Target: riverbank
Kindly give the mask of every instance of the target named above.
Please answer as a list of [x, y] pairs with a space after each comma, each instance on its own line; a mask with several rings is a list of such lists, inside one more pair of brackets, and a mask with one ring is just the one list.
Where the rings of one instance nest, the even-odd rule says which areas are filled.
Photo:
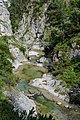
[[30, 82], [30, 85], [40, 88], [46, 90], [50, 93], [57, 98], [58, 98], [64, 101], [69, 102], [69, 95], [68, 97], [69, 88], [67, 88], [61, 84], [62, 82], [62, 80], [57, 80], [55, 77], [54, 79], [52, 75], [48, 73], [49, 74], [44, 74], [42, 78], [37, 78]]
[[[24, 91], [24, 95], [28, 96], [30, 99], [34, 100], [35, 104], [36, 104], [37, 110], [38, 111], [43, 114], [47, 114], [48, 113], [53, 114], [53, 116], [56, 116], [56, 120], [68, 120], [68, 115], [70, 118], [70, 120], [72, 120], [73, 117], [74, 115], [74, 118], [78, 118], [77, 119], [73, 119], [74, 120], [79, 120], [80, 118], [80, 110], [77, 109], [79, 108], [74, 107], [68, 103], [69, 99], [64, 100], [68, 94], [67, 94], [69, 89], [65, 88], [62, 84], [59, 84], [63, 81], [59, 80], [58, 80], [48, 73], [44, 72], [47, 70], [43, 70], [43, 68], [38, 66], [37, 68], [36, 65], [34, 65], [30, 63], [28, 64], [24, 64], [23, 66], [19, 66], [19, 67], [15, 72], [16, 76], [18, 76], [21, 80], [22, 82], [19, 83], [17, 87], [22, 91]], [[39, 74], [44, 74], [40, 76], [42, 77], [41, 78], [37, 77], [33, 78], [36, 74], [37, 76], [39, 71]], [[65, 92], [66, 94], [67, 95], [63, 94], [61, 95], [63, 96], [60, 95], [61, 91]], [[30, 77], [30, 83], [28, 83], [29, 81], [28, 81]], [[58, 89], [58, 91], [56, 91], [54, 90]], [[26, 70], [23, 72], [21, 71]], [[32, 72], [35, 71], [34, 73]], [[25, 77], [22, 76], [24, 75]], [[59, 98], [64, 98], [62, 99]], [[53, 91], [53, 95], [52, 93]]]
[[[33, 93], [33, 96], [29, 96], [30, 98], [30, 99], [34, 100], [35, 103], [37, 108], [37, 111], [41, 113], [42, 114], [49, 114], [53, 115], [53, 118], [54, 116], [56, 120], [80, 120], [80, 110], [79, 110], [75, 108], [76, 109], [70, 108], [68, 108], [64, 107], [61, 103], [60, 105], [56, 103], [58, 102], [59, 104], [59, 99], [58, 99], [46, 90], [45, 89], [41, 89], [37, 87], [32, 86], [25, 81], [18, 84], [20, 85], [18, 86], [20, 90], [24, 91], [24, 94], [28, 95], [27, 94], [27, 93], [32, 95]], [[56, 101], [57, 99], [57, 102], [55, 102], [53, 98], [54, 97]]]
[[[68, 109], [72, 109], [76, 111], [80, 111], [80, 110], [79, 106], [75, 105], [69, 103], [69, 96], [68, 95], [69, 89], [64, 87], [61, 85], [60, 86], [60, 82], [63, 82], [60, 80], [52, 79], [52, 75], [50, 75], [46, 74], [48, 75], [43, 75], [43, 78], [39, 78], [35, 79], [32, 81], [31, 81], [30, 85], [36, 87], [37, 87], [37, 88], [41, 93], [42, 94], [48, 99], [52, 101], [54, 101], [59, 105]], [[58, 89], [59, 90], [60, 88], [60, 92], [58, 91], [56, 93], [55, 89]], [[64, 94], [61, 93], [65, 92], [64, 93]]]
[[80, 111], [80, 108], [77, 106], [69, 103], [63, 100], [58, 98], [59, 97], [53, 96], [54, 95], [47, 91], [48, 90], [38, 88], [41, 93], [42, 94], [49, 100], [57, 102], [55, 103], [62, 107], [64, 107], [68, 109], [73, 109], [75, 111]]

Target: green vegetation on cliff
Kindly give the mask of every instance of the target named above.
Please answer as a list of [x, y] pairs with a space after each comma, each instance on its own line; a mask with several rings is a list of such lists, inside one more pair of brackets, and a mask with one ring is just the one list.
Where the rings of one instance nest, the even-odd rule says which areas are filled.
[[22, 19], [23, 13], [24, 11], [25, 13], [27, 5], [29, 1], [30, 0], [10, 0], [11, 4], [9, 8], [8, 9], [10, 13], [10, 16], [12, 27], [13, 34], [18, 28], [18, 26], [21, 19]]
[[10, 103], [6, 100], [0, 100], [0, 120], [21, 120], [21, 118], [19, 118], [18, 113], [19, 112], [14, 112], [12, 104]]
[[[45, 49], [45, 56], [47, 57], [51, 57], [52, 62], [49, 64], [50, 68], [50, 70], [53, 74], [53, 75], [57, 76], [62, 79], [70, 86], [75, 86], [80, 85], [80, 75], [79, 77], [80, 71], [80, 57], [79, 52], [80, 46], [80, 0], [52, 0], [50, 1], [49, 1], [49, 5], [47, 11], [45, 15], [46, 17], [46, 34], [45, 41], [49, 43], [49, 47], [48, 45]], [[41, 6], [45, 5], [43, 4], [47, 2], [48, 2], [48, 0], [37, 0], [33, 1], [23, 0], [13, 0], [13, 1], [11, 0], [11, 5], [8, 9], [10, 13], [11, 22], [12, 24], [12, 29], [14, 33], [18, 28], [19, 23], [22, 18], [23, 14], [23, 13], [27, 13], [28, 16], [30, 10], [33, 9], [32, 17], [37, 18], [39, 15], [41, 10]], [[24, 52], [25, 52], [25, 49], [23, 48], [20, 49]], [[57, 60], [54, 60], [55, 59]]]
[[80, 46], [80, 0], [60, 0], [51, 0], [51, 3], [48, 8], [46, 14], [47, 18], [46, 23], [48, 24], [46, 28], [46, 34], [49, 33], [49, 34], [45, 40], [45, 41], [49, 42], [49, 46], [46, 46], [45, 49], [45, 56], [50, 57], [51, 57], [52, 62], [49, 64], [50, 68], [50, 71], [56, 76], [60, 79], [60, 78], [64, 80], [70, 88], [70, 86], [80, 86], [80, 56], [79, 52]]
[[0, 36], [0, 88], [4, 86], [2, 85], [6, 85], [4, 84], [9, 85], [14, 85], [15, 83], [15, 75], [13, 75], [12, 70], [12, 65], [10, 61], [9, 60], [9, 59], [13, 59], [13, 57], [9, 50], [8, 43], [8, 39], [10, 38], [6, 36], [2, 36], [1, 38]]
[[15, 75], [12, 73], [12, 65], [10, 61], [8, 60], [11, 59], [13, 60], [13, 57], [9, 50], [8, 44], [8, 40], [12, 38], [11, 37], [5, 36], [1, 36], [0, 39], [0, 120], [15, 120], [13, 119], [18, 120], [20, 120], [19, 116], [18, 118], [18, 114], [16, 111], [16, 114], [13, 110], [13, 107], [11, 103], [8, 102], [8, 98], [5, 96], [4, 95], [2, 92], [5, 88], [8, 89], [9, 89], [11, 85], [13, 86], [16, 82], [15, 83], [16, 79]]
[[16, 30], [17, 31], [19, 24], [19, 23], [23, 17], [23, 13], [27, 13], [27, 15], [30, 14], [31, 9], [33, 9], [32, 17], [35, 17], [36, 20], [37, 15], [38, 17], [41, 11], [41, 9], [40, 9], [44, 4], [45, 3], [49, 0], [33, 0], [35, 1], [29, 0], [10, 0], [11, 4], [9, 8], [8, 6], [9, 13], [10, 11], [10, 17], [12, 26], [12, 30], [14, 34]]

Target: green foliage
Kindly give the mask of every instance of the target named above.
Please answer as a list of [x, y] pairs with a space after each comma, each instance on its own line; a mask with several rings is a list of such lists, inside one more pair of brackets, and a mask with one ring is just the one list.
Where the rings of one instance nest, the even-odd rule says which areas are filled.
[[33, 115], [35, 111], [34, 110], [34, 106], [29, 112], [28, 116], [27, 117], [26, 119], [26, 115], [27, 115], [26, 111], [23, 111], [22, 115], [21, 116], [23, 120], [54, 120], [52, 116], [53, 115], [48, 115], [48, 117], [45, 113], [45, 115], [41, 115], [39, 112], [37, 115], [33, 116]]
[[53, 76], [56, 76], [61, 73], [60, 70], [55, 70], [57, 71], [52, 71]]
[[[39, 14], [40, 16], [41, 9], [40, 9], [43, 5], [44, 3], [48, 1], [49, 0], [40, 0], [36, 1], [26, 0], [10, 0], [11, 4], [9, 8], [8, 9], [10, 13], [10, 17], [12, 26], [12, 30], [14, 34], [16, 30], [17, 31], [19, 23], [23, 16], [23, 13], [29, 13], [29, 10], [32, 9], [33, 9], [33, 14], [32, 15], [36, 18]], [[31, 5], [27, 3], [30, 3], [31, 2], [33, 6], [33, 8], [31, 8]]]
[[23, 14], [23, 12], [27, 11], [26, 10], [26, 6], [28, 2], [28, 0], [11, 0], [11, 4], [9, 8], [8, 9], [10, 13], [10, 17], [12, 26], [13, 34], [18, 28], [18, 26]]
[[12, 65], [8, 59], [13, 59], [8, 47], [8, 39], [10, 39], [6, 36], [2, 36], [1, 38], [0, 36], [0, 88], [4, 86], [4, 85], [9, 83], [10, 84], [12, 85], [15, 84], [15, 77], [12, 73]]
[[39, 114], [35, 116], [33, 116], [34, 112], [34, 108], [33, 108], [30, 110], [28, 116], [26, 112], [27, 111], [23, 111], [20, 116], [19, 118], [18, 111], [14, 112], [13, 109], [13, 107], [11, 103], [10, 103], [6, 100], [0, 100], [0, 120], [54, 120], [52, 116], [51, 115], [47, 116], [48, 115], [43, 115]]
[[63, 75], [66, 80], [67, 77], [67, 80], [72, 80], [69, 82], [73, 82], [73, 78], [74, 80], [76, 77], [76, 76], [73, 70], [69, 69], [71, 70], [66, 70], [64, 74]]
[[19, 118], [17, 110], [16, 112], [13, 111], [13, 107], [8, 101], [4, 100], [1, 101], [0, 99], [0, 120], [21, 120], [21, 118]]
[[23, 52], [23, 54], [25, 54], [26, 48], [22, 46], [18, 49], [21, 49], [19, 50]]
[[[50, 41], [52, 36], [52, 40], [53, 44], [58, 44], [56, 43], [62, 41], [68, 37], [72, 37], [72, 36], [80, 31], [80, 25], [79, 27], [80, 23], [80, 10], [77, 6], [76, 4], [73, 8], [73, 5], [69, 5], [70, 7], [71, 8], [64, 7], [63, 1], [59, 2], [61, 1], [51, 1], [53, 2], [49, 5], [46, 15], [47, 13], [47, 15], [49, 19], [46, 21], [49, 22], [51, 27], [53, 28], [51, 28], [51, 32]], [[62, 6], [62, 7], [59, 6], [63, 5]]]
[[18, 47], [20, 51], [23, 52], [24, 56], [25, 54], [26, 48], [20, 44], [19, 43], [16, 39], [15, 40], [12, 44], [12, 45], [17, 47], [17, 49]]
[[[80, 48], [80, 4], [79, 6], [80, 0], [74, 0], [68, 1], [62, 0], [52, 0], [51, 3], [48, 8], [46, 14], [47, 18], [46, 23], [48, 23], [48, 28], [46, 25], [46, 37], [45, 41], [49, 43], [49, 46], [46, 46], [45, 49], [45, 56], [50, 57], [51, 57], [52, 62], [49, 63], [49, 68], [53, 75], [58, 77], [60, 80], [60, 78], [64, 80], [67, 84], [69, 86], [79, 86], [80, 84], [80, 57], [79, 55], [75, 55], [77, 56], [71, 58], [72, 53], [71, 52], [71, 51], [75, 51], [75, 49], [79, 50]], [[58, 59], [57, 61], [53, 61], [53, 56], [54, 56]]]
[[59, 89], [58, 89], [53, 90], [57, 93], [58, 91], [59, 93]]
[[75, 105], [80, 105], [80, 93], [76, 93], [76, 95], [71, 96], [71, 98], [70, 103], [77, 104]]
[[[49, 19], [48, 18], [46, 22], [48, 22], [51, 27], [51, 33], [50, 38], [50, 42], [53, 43], [54, 47], [55, 45], [58, 41], [60, 41], [61, 38], [62, 40], [63, 34], [62, 28], [60, 28], [63, 22], [63, 14], [59, 6], [58, 7], [58, 3], [57, 5], [56, 3], [52, 1], [48, 8], [48, 9], [46, 13], [46, 15], [47, 15]], [[49, 41], [49, 40], [48, 39], [48, 41]]]

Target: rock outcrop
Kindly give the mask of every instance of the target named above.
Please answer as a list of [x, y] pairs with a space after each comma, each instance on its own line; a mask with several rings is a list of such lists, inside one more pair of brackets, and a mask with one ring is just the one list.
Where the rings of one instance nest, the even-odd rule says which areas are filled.
[[12, 103], [14, 107], [14, 111], [18, 110], [19, 114], [20, 114], [24, 111], [26, 111], [28, 116], [29, 112], [29, 111], [33, 109], [34, 108], [35, 113], [33, 114], [36, 114], [36, 106], [33, 100], [30, 99], [26, 96], [25, 96], [23, 92], [15, 91], [17, 90], [12, 90], [12, 92], [9, 92], [5, 91], [4, 94], [6, 95], [10, 98]]
[[44, 73], [43, 78], [38, 78], [34, 79], [32, 85], [36, 87], [38, 87], [44, 89], [48, 91], [54, 96], [58, 97], [58, 98], [67, 102], [69, 102], [69, 96], [68, 95], [69, 89], [64, 87], [64, 86], [61, 85], [62, 81], [63, 80], [58, 80], [52, 77], [52, 75], [48, 74], [47, 75], [45, 74]]
[[[12, 32], [10, 18], [11, 20], [10, 14], [5, 5], [4, 4], [4, 3], [8, 5], [6, 6], [9, 7], [11, 5], [9, 1], [8, 0], [4, 0], [4, 1], [5, 2], [1, 1], [1, 8], [0, 6], [1, 11], [0, 16], [1, 14], [1, 35], [5, 35], [9, 36], [13, 35], [15, 37], [10, 39], [12, 40], [9, 40], [9, 47], [10, 51], [15, 59], [14, 60], [14, 61], [9, 60], [11, 61], [13, 66], [14, 66], [16, 70], [20, 64], [21, 65], [23, 62], [28, 61], [29, 61], [38, 65], [42, 66], [42, 65], [46, 60], [46, 58], [44, 56], [44, 45], [43, 41], [44, 35], [46, 18], [45, 13], [49, 4], [48, 3], [47, 1], [45, 2], [44, 3], [40, 8], [39, 7], [36, 3], [36, 1], [35, 0], [33, 5], [33, 1], [28, 1], [30, 2], [26, 5], [28, 12], [23, 12], [23, 14], [18, 26], [18, 30], [13, 34]], [[36, 4], [40, 10], [38, 11], [35, 12], [37, 13], [34, 13], [35, 6]], [[20, 49], [20, 46], [24, 48], [25, 48], [25, 51], [23, 55], [23, 53]], [[39, 15], [37, 15], [38, 13], [39, 12]], [[14, 44], [15, 43], [17, 44]]]
[[4, 4], [3, 0], [0, 0], [0, 35], [4, 35], [11, 36], [12, 34], [11, 24], [10, 19], [10, 14], [7, 9], [5, 5]]
[[18, 65], [22, 65], [22, 62], [27, 62], [27, 58], [24, 56], [23, 52], [21, 52], [19, 48], [15, 46], [10, 43], [9, 48], [10, 51], [15, 59], [13, 62], [11, 60], [12, 63], [12, 67], [13, 65], [15, 70], [16, 69], [20, 66]]
[[[44, 52], [43, 53], [44, 48], [43, 42], [45, 27], [45, 13], [47, 9], [48, 4], [46, 3], [44, 3], [42, 7], [41, 6], [41, 10], [40, 8], [37, 9], [40, 9], [40, 15], [38, 16], [36, 16], [38, 12], [36, 10], [36, 13], [34, 13], [34, 6], [35, 8], [34, 4], [33, 5], [31, 1], [30, 1], [27, 6], [27, 9], [29, 10], [28, 14], [27, 12], [22, 14], [24, 15], [23, 16], [22, 19], [19, 24], [17, 32], [15, 32], [15, 37], [17, 40], [17, 41], [21, 43], [21, 45], [25, 47], [26, 49], [26, 50], [25, 54], [30, 61], [35, 62], [42, 62], [39, 60], [42, 56], [43, 58]], [[35, 5], [36, 3], [34, 1]], [[31, 8], [28, 7], [32, 6], [31, 7]]]

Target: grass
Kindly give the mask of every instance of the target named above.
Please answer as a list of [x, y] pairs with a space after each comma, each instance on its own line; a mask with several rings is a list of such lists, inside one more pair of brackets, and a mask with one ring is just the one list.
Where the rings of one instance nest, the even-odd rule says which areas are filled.
[[16, 76], [20, 78], [18, 79], [24, 80], [28, 80], [29, 81], [33, 79], [42, 77], [42, 75], [46, 72], [48, 71], [44, 68], [42, 67], [41, 67], [31, 64], [27, 64], [20, 66], [16, 72]]

